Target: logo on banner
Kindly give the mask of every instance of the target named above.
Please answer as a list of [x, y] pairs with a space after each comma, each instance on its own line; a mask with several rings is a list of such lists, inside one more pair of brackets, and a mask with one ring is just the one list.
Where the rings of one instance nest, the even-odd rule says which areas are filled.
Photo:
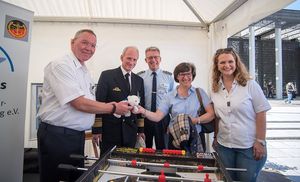
[[26, 21], [16, 17], [11, 17], [13, 16], [6, 15], [5, 20], [5, 28], [4, 37], [19, 40], [28, 42], [29, 26], [29, 21]]
[[5, 50], [0, 46], [0, 66], [2, 66], [5, 61], [6, 63], [6, 60], [9, 64], [11, 72], [14, 72], [14, 67], [13, 63], [11, 59]]
[[25, 37], [27, 33], [27, 29], [26, 25], [22, 22], [18, 20], [12, 20], [8, 22], [7, 26], [7, 30], [10, 35], [15, 38], [21, 38]]

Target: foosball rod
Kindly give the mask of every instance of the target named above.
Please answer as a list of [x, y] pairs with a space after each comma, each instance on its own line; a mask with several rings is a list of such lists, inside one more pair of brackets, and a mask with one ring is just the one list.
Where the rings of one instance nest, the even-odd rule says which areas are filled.
[[[212, 170], [216, 170], [219, 168], [215, 167], [211, 167], [199, 165], [200, 166], [195, 166], [181, 165], [165, 163], [164, 164], [160, 163], [141, 162], [139, 162], [134, 160], [132, 161], [127, 161], [111, 159], [108, 159], [109, 162], [114, 163], [121, 163], [130, 164], [134, 166], [135, 165], [141, 165], [152, 166], [167, 167], [165, 168], [171, 167], [185, 169], [196, 169], [201, 171]], [[233, 171], [237, 171], [246, 172], [247, 170], [248, 169], [236, 168], [225, 168], [226, 170]]]
[[[150, 179], [154, 179], [158, 180], [160, 176], [158, 175], [150, 175], [142, 174], [128, 173], [113, 171], [98, 170], [98, 172], [103, 173], [118, 175], [130, 176], [144, 178]], [[204, 179], [202, 180], [191, 178], [182, 178], [178, 177], [164, 176], [164, 179], [167, 181], [191, 181], [204, 182]], [[211, 180], [212, 182], [215, 180]]]
[[[99, 173], [104, 173], [118, 175], [130, 176], [146, 178], [151, 179], [158, 179], [161, 177], [162, 177], [161, 175], [152, 175], [140, 174], [128, 173], [113, 171], [98, 170]], [[163, 175], [163, 179], [170, 181], [193, 181], [204, 182], [204, 179], [202, 180], [192, 178], [188, 178], [172, 177]], [[89, 168], [84, 168], [76, 167], [72, 165], [68, 164], [59, 164], [58, 168], [68, 170], [77, 171], [75, 170], [83, 171], [87, 171], [88, 169]], [[214, 180], [211, 181], [214, 182]]]
[[[70, 154], [70, 158], [77, 159], [92, 160], [97, 160], [100, 158], [98, 157], [91, 157], [85, 156], [78, 154]], [[116, 147], [117, 146], [115, 146], [111, 148], [110, 152], [114, 151]]]
[[72, 154], [71, 153], [70, 158], [77, 159], [92, 160], [98, 160], [99, 158], [94, 157], [90, 157], [77, 154]]

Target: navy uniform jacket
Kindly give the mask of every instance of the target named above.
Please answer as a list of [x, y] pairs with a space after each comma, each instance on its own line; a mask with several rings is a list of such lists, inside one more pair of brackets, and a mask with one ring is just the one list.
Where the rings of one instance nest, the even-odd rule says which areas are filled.
[[[111, 114], [97, 114], [95, 123], [92, 130], [93, 134], [97, 134], [102, 133], [102, 144], [106, 144], [106, 147], [110, 143], [119, 145], [125, 147], [134, 147], [135, 143], [136, 143], [137, 133], [144, 133], [144, 120], [141, 115], [136, 115], [132, 113], [130, 117], [124, 117], [118, 118]], [[98, 82], [96, 93], [96, 100], [102, 102], [108, 103], [113, 101], [118, 102], [126, 100], [128, 95], [136, 95], [140, 97], [140, 105], [144, 107], [144, 88], [143, 79], [137, 75], [131, 72], [131, 89], [130, 94], [126, 88], [126, 82], [120, 67], [116, 68], [117, 69], [107, 70], [102, 72]], [[107, 150], [108, 148], [103, 149]], [[102, 148], [101, 151], [102, 154]]]

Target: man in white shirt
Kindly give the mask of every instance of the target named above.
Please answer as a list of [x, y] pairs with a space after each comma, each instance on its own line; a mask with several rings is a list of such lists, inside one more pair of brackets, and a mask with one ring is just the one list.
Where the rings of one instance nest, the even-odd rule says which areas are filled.
[[93, 114], [108, 113], [124, 114], [133, 108], [126, 102], [119, 102], [105, 103], [95, 101], [94, 85], [89, 72], [85, 64], [94, 54], [96, 47], [96, 35], [92, 30], [86, 29], [82, 29], [77, 32], [71, 42], [71, 52], [65, 56], [48, 64], [44, 70], [44, 81], [42, 99], [43, 101], [37, 116], [42, 120], [37, 133], [38, 138], [38, 142], [40, 177], [41, 182], [49, 181], [54, 182], [62, 180], [70, 181], [74, 181], [80, 176], [80, 172], [64, 173], [56, 167], [62, 163], [83, 167], [85, 161], [70, 159], [70, 154], [75, 154], [84, 155], [85, 130], [90, 129], [94, 121], [95, 115]]

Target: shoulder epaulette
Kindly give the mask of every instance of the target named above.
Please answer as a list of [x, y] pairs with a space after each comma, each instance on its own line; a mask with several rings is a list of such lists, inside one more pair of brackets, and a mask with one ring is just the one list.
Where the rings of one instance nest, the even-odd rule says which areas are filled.
[[172, 75], [172, 73], [168, 71], [163, 70], [163, 73], [170, 75]]
[[141, 71], [136, 74], [139, 75], [145, 73], [145, 69], [144, 71]]

